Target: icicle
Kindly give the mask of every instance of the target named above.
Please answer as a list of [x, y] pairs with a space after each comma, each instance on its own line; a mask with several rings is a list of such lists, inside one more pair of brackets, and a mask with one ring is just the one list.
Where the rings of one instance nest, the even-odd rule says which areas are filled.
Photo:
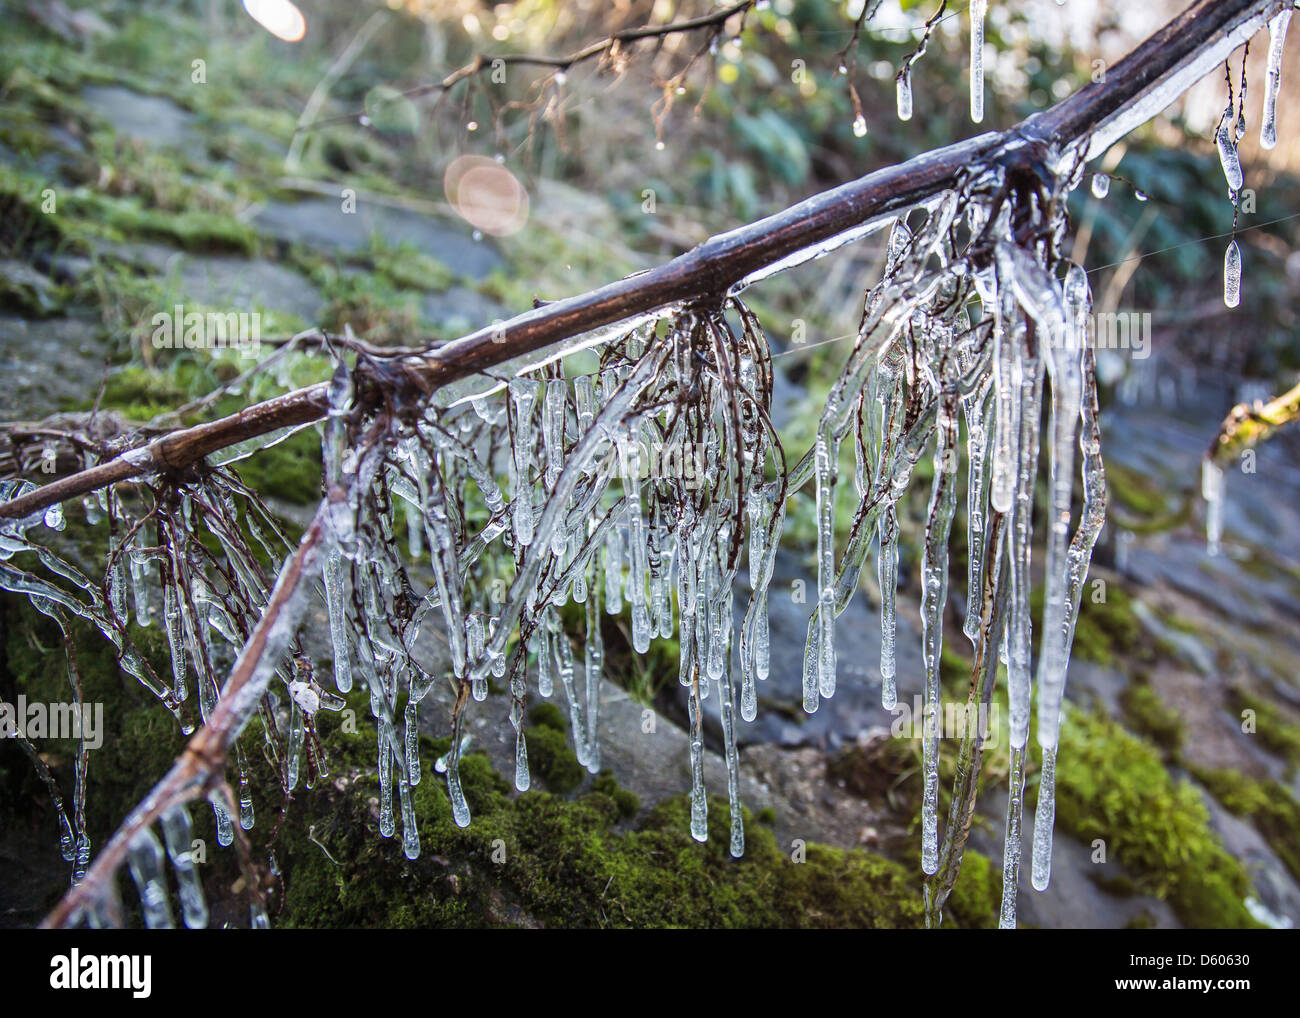
[[603, 672], [604, 649], [599, 604], [599, 587], [593, 584], [586, 605], [586, 638], [584, 646], [584, 669], [586, 685], [586, 733], [587, 755], [586, 765], [589, 772], [596, 775], [600, 770], [599, 713], [601, 685]]
[[453, 819], [457, 826], [464, 828], [469, 826], [471, 819], [470, 811], [461, 786], [459, 774], [459, 763], [464, 747], [459, 733], [464, 714], [459, 714], [452, 725], [452, 747], [446, 758], [446, 775], [448, 795], [452, 807]]
[[221, 847], [227, 847], [233, 843], [234, 837], [233, 824], [224, 802], [218, 793], [214, 792], [208, 799], [213, 810], [218, 843]]
[[192, 855], [193, 835], [191, 819], [187, 808], [182, 804], [164, 811], [160, 819], [167, 851], [176, 874], [177, 888], [181, 904], [182, 918], [185, 926], [192, 929], [205, 928], [209, 917], [202, 886]]
[[1292, 8], [1288, 6], [1276, 14], [1269, 22], [1270, 43], [1267, 66], [1267, 79], [1261, 139], [1262, 148], [1271, 150], [1277, 146], [1277, 103], [1281, 87], [1282, 67], [1286, 36], [1293, 13]]
[[1035, 890], [1044, 891], [1049, 884], [1050, 878], [1052, 847], [1052, 835], [1055, 811], [1055, 781], [1056, 747], [1044, 747], [1043, 752], [1034, 828], [1031, 882]]
[[567, 383], [561, 378], [555, 378], [547, 381], [545, 388], [545, 400], [543, 408], [543, 439], [546, 456], [545, 483], [548, 490], [553, 489], [563, 465], [565, 415], [567, 407]]
[[1008, 294], [1000, 294], [999, 315], [995, 323], [994, 376], [996, 411], [994, 422], [994, 443], [990, 500], [994, 510], [1009, 513], [1014, 506], [1020, 428], [1019, 415], [1020, 364], [1019, 355], [1021, 326], [1009, 296], [1010, 280], [999, 280], [999, 286]]
[[538, 668], [538, 693], [545, 698], [551, 698], [554, 690], [554, 659], [552, 647], [552, 634], [548, 622], [549, 610], [547, 616], [542, 619], [534, 636], [534, 642], [530, 648], [535, 650]]
[[627, 581], [628, 600], [631, 606], [633, 647], [639, 655], [648, 652], [651, 636], [650, 618], [646, 598], [646, 586], [648, 569], [645, 532], [641, 508], [641, 498], [638, 478], [627, 478], [627, 520], [629, 551], [629, 569]]
[[531, 778], [526, 746], [524, 707], [527, 695], [526, 654], [521, 653], [518, 666], [512, 670], [511, 685], [511, 704], [508, 718], [515, 731], [515, 788], [520, 791], [527, 791], [531, 784]]
[[1235, 237], [1228, 247], [1225, 255], [1224, 268], [1224, 303], [1229, 308], [1236, 308], [1240, 305], [1243, 266], [1241, 250]]
[[704, 785], [704, 753], [702, 709], [700, 703], [699, 691], [701, 680], [697, 661], [691, 675], [691, 691], [688, 703], [690, 750], [692, 785], [690, 797], [691, 809], [691, 834], [696, 841], [703, 843], [708, 839], [707, 820], [707, 801]]
[[421, 767], [419, 753], [418, 702], [410, 699], [404, 709], [403, 729], [406, 764], [406, 776], [409, 783], [412, 787], [417, 786], [421, 779]]
[[410, 782], [403, 776], [399, 781], [398, 787], [403, 829], [403, 849], [405, 857], [409, 860], [414, 860], [419, 857], [421, 848], [411, 786]]
[[380, 787], [379, 828], [381, 836], [387, 838], [392, 837], [395, 832], [395, 822], [393, 810], [392, 785], [392, 771], [393, 755], [386, 726], [388, 721], [380, 716], [377, 727], [378, 778]]
[[968, 561], [967, 609], [962, 632], [976, 645], [979, 639], [984, 585], [983, 578], [985, 530], [988, 505], [987, 469], [988, 465], [988, 417], [991, 398], [991, 387], [985, 386], [964, 398], [964, 408], [968, 437], [968, 480], [967, 485]]
[[970, 10], [971, 26], [970, 87], [971, 119], [976, 124], [982, 123], [984, 118], [984, 93], [985, 89], [984, 72], [985, 20], [987, 14], [988, 0], [971, 0]]
[[[471, 612], [467, 617], [467, 659], [471, 666], [480, 661], [484, 655], [485, 639], [484, 616], [479, 612]], [[486, 676], [476, 676], [472, 682], [472, 695], [476, 701], [484, 701], [488, 694], [488, 685]]]
[[922, 566], [922, 608], [923, 654], [927, 676], [923, 720], [924, 785], [922, 803], [922, 870], [931, 875], [938, 870], [939, 744], [939, 721], [942, 712], [941, 689], [942, 615], [946, 603], [949, 535], [956, 504], [956, 484], [958, 424], [954, 397], [944, 392], [939, 405], [933, 481]]
[[131, 581], [136, 621], [140, 627], [145, 628], [151, 625], [148, 578], [146, 572], [147, 556], [141, 549], [147, 546], [144, 525], [137, 532], [135, 542], [137, 547], [128, 552]]
[[174, 927], [162, 866], [163, 860], [163, 850], [152, 830], [146, 826], [134, 835], [128, 845], [129, 868], [140, 895], [144, 923], [148, 929], [170, 929]]
[[574, 661], [572, 647], [556, 613], [552, 612], [549, 624], [553, 627], [552, 644], [555, 649], [558, 673], [569, 709], [570, 717], [570, 728], [574, 744], [575, 756], [580, 764], [587, 768], [589, 761], [586, 744], [587, 726], [581, 703], [577, 695], [574, 678]]
[[1017, 900], [1020, 862], [1022, 850], [1022, 819], [1025, 782], [1025, 749], [1012, 747], [1011, 754], [1010, 783], [1008, 809], [1004, 839], [1003, 872], [1003, 891], [1000, 910], [999, 929], [1012, 929], [1016, 928]]
[[166, 582], [164, 586], [164, 622], [169, 648], [173, 677], [173, 693], [177, 700], [183, 701], [188, 697], [187, 673], [180, 599], [174, 582]]
[[[729, 670], [717, 681], [719, 689], [720, 711], [723, 729], [724, 751], [728, 777], [728, 792], [730, 811], [730, 853], [734, 859], [744, 855], [743, 809], [740, 799], [739, 784], [739, 766], [735, 727], [734, 706], [734, 688]], [[730, 613], [731, 596], [729, 592], [725, 598], [728, 617]], [[730, 644], [730, 628], [724, 640]]]
[[349, 643], [343, 603], [343, 554], [336, 541], [331, 541], [322, 568], [322, 577], [326, 595], [328, 620], [333, 648], [334, 676], [336, 687], [341, 694], [347, 694], [352, 688], [352, 676]]
[[905, 65], [900, 71], [896, 79], [897, 99], [897, 113], [900, 121], [910, 121], [913, 115], [913, 96], [910, 65]]
[[531, 420], [532, 408], [536, 398], [536, 384], [523, 379], [514, 379], [509, 384], [509, 389], [516, 411], [512, 440], [511, 511], [515, 538], [520, 545], [525, 546], [531, 544], [534, 534], [534, 511], [532, 501], [532, 429]]
[[606, 611], [613, 616], [622, 612], [622, 586], [623, 552], [621, 535], [617, 528], [611, 528], [606, 537], [604, 558], [605, 570], [605, 589]]
[[818, 611], [819, 623], [815, 641], [809, 640], [807, 652], [815, 663], [815, 667], [805, 666], [804, 693], [804, 710], [809, 713], [817, 711], [819, 696], [832, 696], [835, 688], [835, 663], [834, 640], [835, 604], [834, 509], [835, 459], [833, 444], [823, 423], [814, 447], [816, 487], [816, 504], [818, 548]]
[[1063, 288], [1064, 318], [1052, 331], [1062, 339], [1043, 344], [1052, 381], [1050, 432], [1050, 481], [1051, 503], [1049, 511], [1041, 646], [1038, 672], [1040, 732], [1057, 727], [1064, 693], [1069, 656], [1070, 606], [1068, 550], [1076, 440], [1083, 399], [1082, 351], [1092, 299], [1085, 270], [1071, 264]]
[[1225, 491], [1225, 471], [1210, 459], [1205, 459], [1202, 465], [1202, 495], [1207, 505], [1206, 522], [1207, 544], [1207, 555], [1216, 556], [1220, 553], [1223, 528], [1223, 510]]

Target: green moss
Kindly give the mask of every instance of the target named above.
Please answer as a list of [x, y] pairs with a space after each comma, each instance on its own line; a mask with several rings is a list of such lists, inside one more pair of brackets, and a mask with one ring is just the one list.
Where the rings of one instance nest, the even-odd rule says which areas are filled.
[[237, 469], [245, 484], [262, 496], [275, 498], [301, 505], [313, 505], [320, 499], [322, 471], [320, 438], [316, 430], [308, 428], [299, 432], [273, 446], [261, 450], [238, 463]]
[[608, 771], [603, 771], [592, 780], [592, 790], [607, 796], [613, 801], [618, 810], [619, 816], [624, 819], [631, 819], [639, 813], [641, 806], [640, 798], [635, 793], [620, 786], [612, 773]]
[[228, 213], [210, 212], [194, 209], [172, 212], [142, 207], [128, 200], [100, 200], [97, 212], [102, 223], [128, 238], [145, 237], [164, 241], [189, 251], [205, 253], [230, 252], [251, 255], [257, 251], [257, 233]]
[[1186, 925], [1207, 928], [1236, 928], [1257, 926], [1242, 904], [1251, 887], [1243, 866], [1226, 852], [1209, 827], [1209, 814], [1194, 785], [1172, 780], [1155, 748], [1102, 716], [1072, 710], [1062, 730], [1058, 769], [1056, 817], [1060, 826], [1087, 842], [1102, 838], [1111, 858], [1123, 865], [1141, 892], [1168, 900]]
[[530, 771], [541, 778], [551, 791], [561, 795], [570, 793], [582, 783], [586, 772], [569, 745], [564, 731], [547, 725], [534, 726], [526, 729], [526, 740]]
[[960, 874], [945, 907], [945, 918], [951, 918], [963, 928], [993, 929], [998, 927], [1002, 889], [1002, 873], [989, 858], [976, 851], [969, 849], [963, 854]]
[[1158, 515], [1165, 511], [1167, 503], [1164, 490], [1151, 476], [1120, 463], [1109, 463], [1106, 468], [1107, 495], [1109, 501], [1143, 517]]
[[1235, 815], [1250, 820], [1294, 876], [1300, 879], [1300, 804], [1285, 785], [1273, 780], [1257, 781], [1235, 770], [1194, 768], [1193, 774], [1225, 808]]
[[529, 725], [533, 727], [549, 728], [562, 733], [566, 732], [568, 726], [566, 717], [556, 704], [547, 701], [543, 701], [534, 705], [529, 712]]
[[[696, 927], [917, 926], [921, 919], [914, 876], [901, 865], [864, 853], [808, 844], [800, 863], [778, 848], [772, 834], [745, 816], [746, 855], [734, 861], [727, 850], [726, 802], [711, 800], [711, 837], [702, 846], [690, 838], [688, 797], [674, 797], [654, 808], [636, 831], [615, 831], [619, 811], [607, 794], [599, 791], [572, 801], [534, 790], [511, 799], [480, 753], [462, 759], [462, 783], [474, 817], [469, 828], [455, 827], [441, 782], [426, 779], [414, 791], [424, 850], [416, 861], [405, 860], [396, 839], [377, 838], [373, 805], [365, 797], [374, 780], [369, 770], [356, 776], [344, 792], [327, 789], [306, 803], [295, 824], [285, 826], [279, 854], [284, 874], [285, 902], [277, 923], [290, 926], [430, 927], [498, 925], [568, 927]], [[445, 751], [448, 742], [426, 740], [425, 753]]]
[[[89, 753], [86, 806], [88, 830], [94, 844], [101, 844], [169, 767], [185, 743], [177, 722], [141, 685], [121, 671], [112, 647], [92, 624], [75, 618], [69, 624], [83, 704], [102, 705], [102, 745]], [[0, 698], [12, 703], [17, 695], [25, 695], [29, 702], [67, 702], [72, 701], [64, 639], [54, 621], [32, 609], [25, 600], [6, 594], [0, 595]], [[77, 744], [74, 740], [45, 739], [36, 741], [65, 795], [72, 786], [72, 770]], [[131, 629], [132, 638], [138, 649], [158, 674], [169, 674], [169, 663], [158, 629]], [[34, 784], [36, 775], [21, 756], [16, 770]], [[46, 800], [44, 790], [33, 785], [30, 792], [43, 804]]]
[[1182, 745], [1185, 734], [1185, 726], [1179, 713], [1165, 704], [1148, 682], [1134, 680], [1120, 692], [1119, 698], [1126, 720], [1133, 729], [1169, 752], [1177, 754]]
[[1254, 711], [1255, 733], [1261, 742], [1272, 752], [1286, 761], [1292, 770], [1300, 764], [1300, 727], [1278, 708], [1273, 702], [1253, 693], [1241, 685], [1233, 685], [1227, 689], [1227, 698], [1231, 709], [1239, 716], [1246, 710]]

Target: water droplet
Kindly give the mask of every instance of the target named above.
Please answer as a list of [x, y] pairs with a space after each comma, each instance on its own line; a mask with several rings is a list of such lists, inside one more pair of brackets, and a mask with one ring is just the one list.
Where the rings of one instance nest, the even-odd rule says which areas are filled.
[[472, 239], [476, 242], [481, 241], [483, 237], [482, 231], [475, 229], [472, 234]]
[[1102, 199], [1106, 197], [1109, 191], [1111, 178], [1107, 174], [1097, 173], [1093, 175], [1091, 188], [1093, 196], [1098, 199]]
[[466, 129], [471, 132], [476, 131], [479, 126], [478, 122], [471, 120], [466, 125]]
[[1134, 195], [1137, 200], [1141, 202], [1145, 202], [1149, 200], [1150, 196], [1145, 192], [1140, 189], [1135, 189]]
[[363, 114], [359, 118], [359, 124], [364, 127], [367, 127], [371, 125], [371, 120], [368, 116]]
[[655, 142], [655, 149], [662, 152], [665, 148], [665, 144], [662, 140]]
[[554, 81], [557, 86], [563, 86], [567, 81], [567, 73], [563, 70], [559, 70], [554, 75]]
[[853, 132], [856, 137], [862, 137], [866, 135], [868, 129], [864, 116], [860, 115], [853, 121]]

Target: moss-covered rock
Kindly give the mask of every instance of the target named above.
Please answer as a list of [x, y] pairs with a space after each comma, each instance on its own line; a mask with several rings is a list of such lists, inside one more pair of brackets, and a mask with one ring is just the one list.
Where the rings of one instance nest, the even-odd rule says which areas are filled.
[[1227, 689], [1227, 701], [1231, 710], [1243, 719], [1247, 711], [1253, 712], [1254, 733], [1267, 749], [1286, 761], [1291, 771], [1300, 765], [1300, 725], [1295, 722], [1273, 702], [1237, 683]]
[[1106, 842], [1109, 856], [1124, 866], [1140, 891], [1168, 900], [1184, 923], [1197, 928], [1245, 928], [1258, 926], [1246, 910], [1243, 901], [1250, 892], [1250, 881], [1241, 863], [1227, 853], [1209, 827], [1209, 814], [1196, 788], [1187, 782], [1176, 782], [1167, 772], [1156, 749], [1103, 716], [1072, 710], [1062, 728], [1057, 778], [1056, 823], [1088, 843], [1097, 838]]
[[1257, 781], [1235, 770], [1196, 768], [1192, 773], [1220, 803], [1233, 814], [1251, 821], [1293, 875], [1300, 880], [1300, 805], [1287, 787], [1273, 780]]
[[1182, 745], [1185, 733], [1185, 726], [1178, 712], [1166, 705], [1150, 684], [1139, 677], [1121, 690], [1119, 697], [1127, 722], [1137, 732], [1149, 738], [1164, 750], [1176, 755]]
[[[455, 826], [441, 781], [429, 776], [413, 792], [424, 850], [416, 861], [405, 860], [398, 840], [378, 838], [374, 771], [348, 748], [334, 754], [336, 763], [358, 760], [318, 794], [302, 802], [295, 823], [284, 825], [277, 853], [284, 877], [284, 907], [277, 920], [281, 925], [386, 927], [391, 926], [712, 927], [913, 927], [922, 921], [916, 876], [901, 865], [867, 853], [812, 844], [779, 849], [772, 833], [745, 815], [746, 853], [739, 861], [729, 856], [726, 801], [710, 800], [710, 839], [700, 845], [689, 836], [689, 798], [678, 795], [656, 806], [634, 831], [615, 829], [621, 814], [611, 779], [596, 779], [596, 791], [571, 801], [537, 790], [513, 797], [481, 753], [462, 758], [461, 781], [474, 818], [468, 829]], [[425, 740], [425, 755], [446, 752], [447, 740]], [[335, 733], [326, 739], [332, 749], [344, 738]]]

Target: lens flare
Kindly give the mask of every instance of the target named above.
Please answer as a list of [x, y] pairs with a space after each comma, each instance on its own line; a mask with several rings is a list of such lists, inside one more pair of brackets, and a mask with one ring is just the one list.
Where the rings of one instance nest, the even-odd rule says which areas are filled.
[[515, 233], [525, 225], [529, 212], [528, 194], [521, 183], [510, 170], [490, 158], [474, 155], [465, 155], [457, 158], [449, 165], [444, 175], [444, 188], [449, 202], [457, 214], [478, 230], [496, 236], [504, 236]]
[[304, 37], [306, 30], [305, 18], [296, 5], [289, 0], [243, 0], [243, 5], [248, 14], [264, 28], [282, 41], [291, 42], [298, 42]]

